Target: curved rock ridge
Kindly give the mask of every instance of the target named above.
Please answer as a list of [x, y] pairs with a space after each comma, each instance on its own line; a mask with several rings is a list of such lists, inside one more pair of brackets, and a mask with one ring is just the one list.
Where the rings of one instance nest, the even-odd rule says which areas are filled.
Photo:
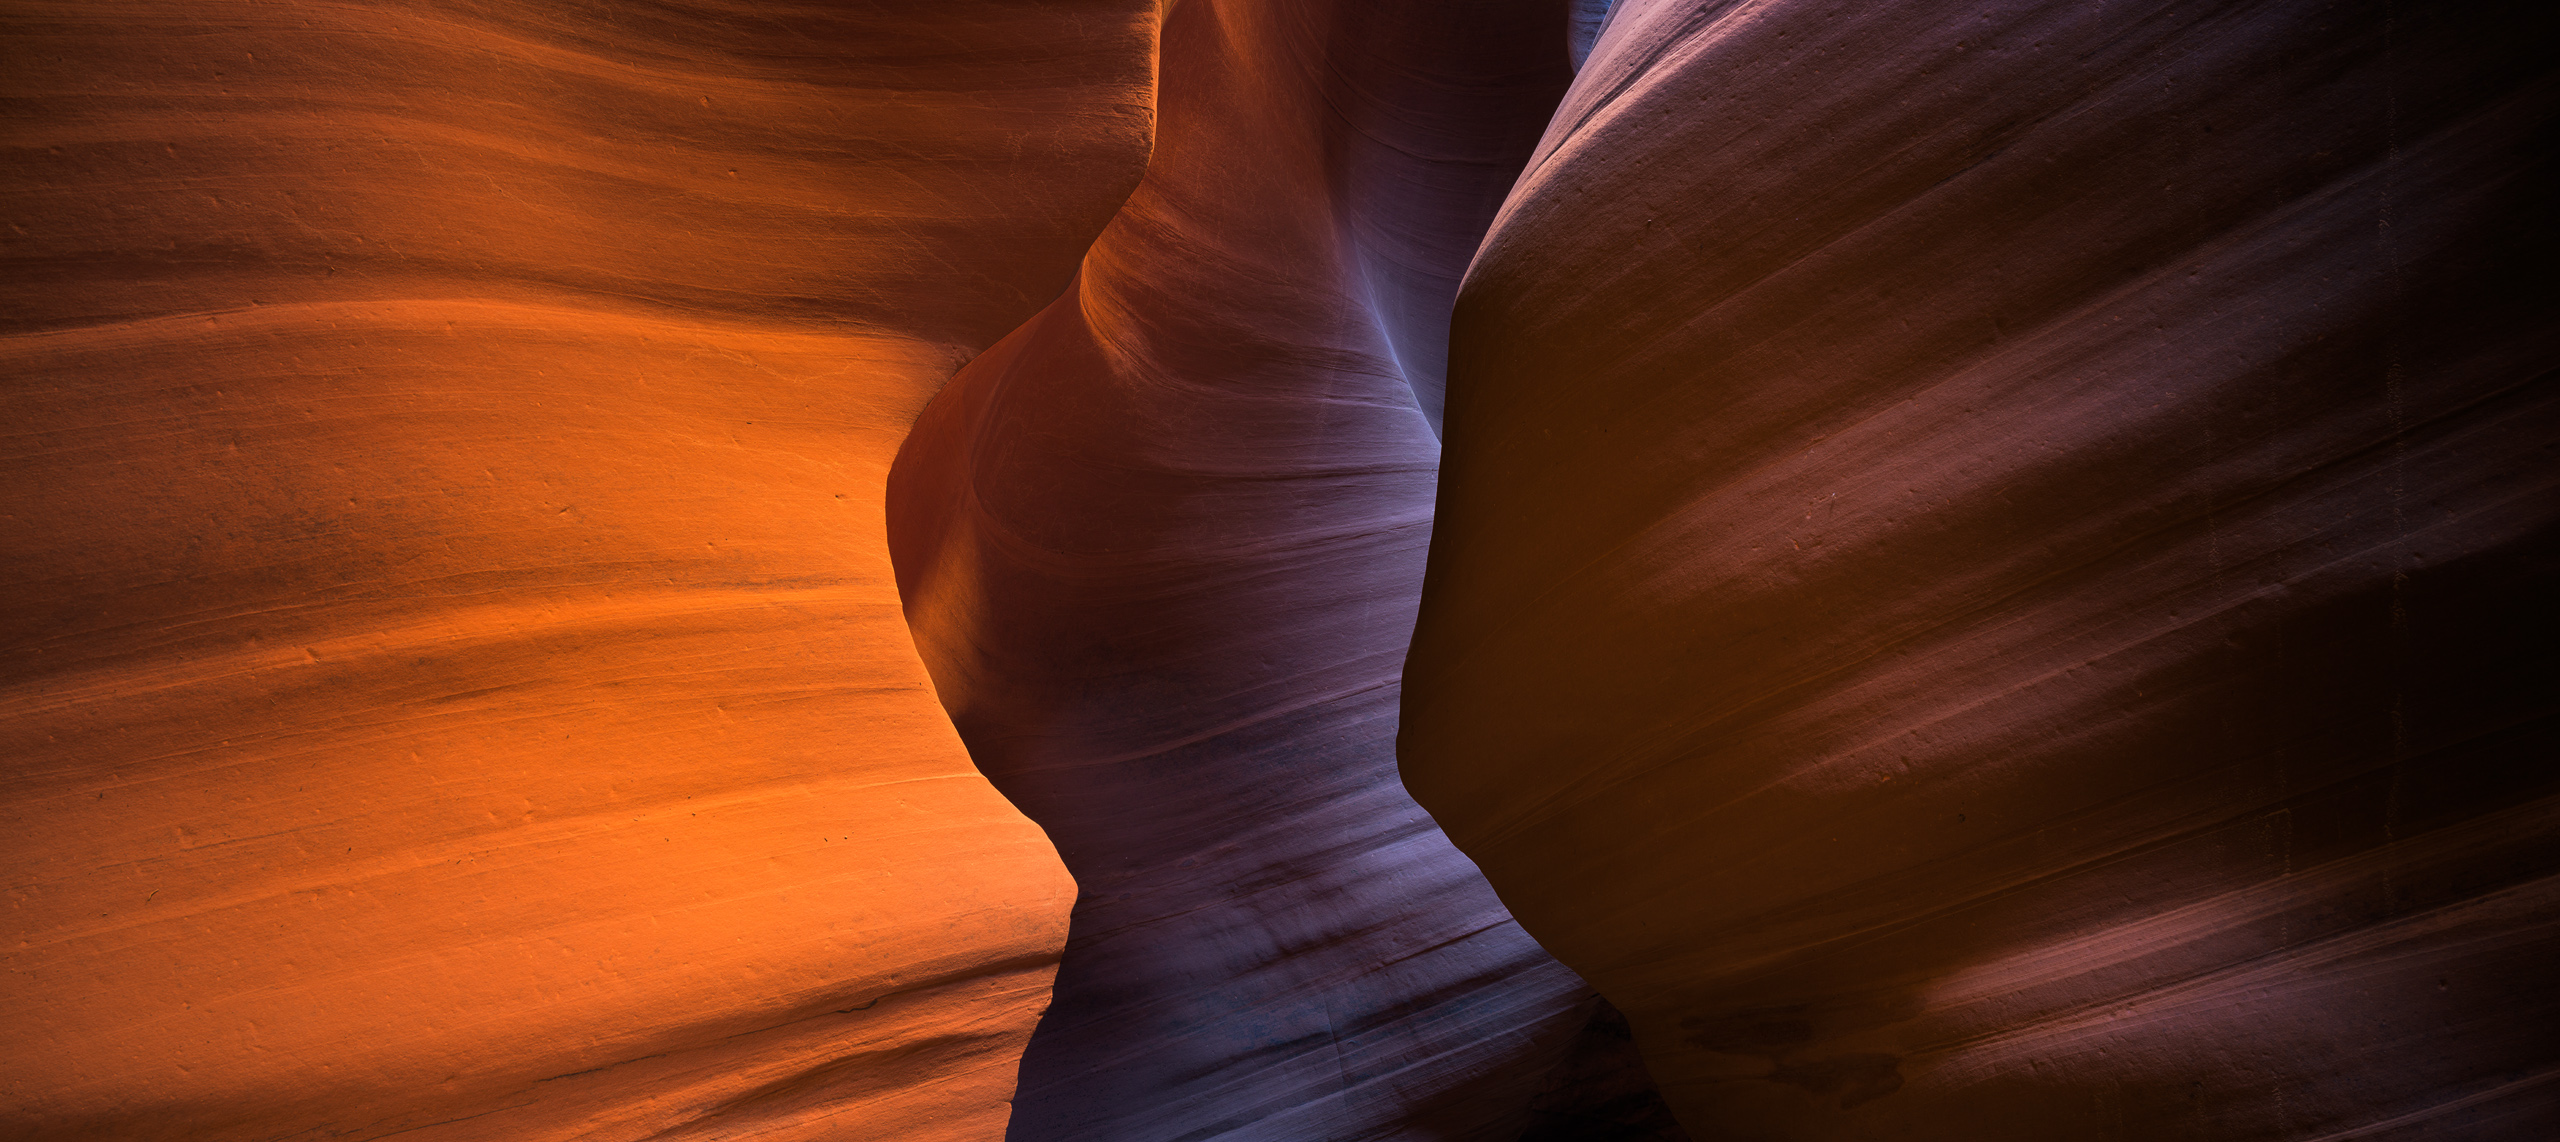
[[[1534, 1124], [1615, 1123], [1657, 1106], [1630, 1051], [1612, 1052], [1591, 992], [1528, 939], [1395, 780], [1391, 752], [1397, 679], [1428, 536], [1443, 325], [1457, 277], [1568, 77], [1562, 4], [1187, 1], [1163, 31], [1158, 141], [1146, 178], [1091, 251], [1071, 292], [963, 370], [917, 421], [889, 481], [892, 548], [916, 642], [979, 767], [1052, 836], [1081, 889], [1054, 1001], [1024, 1058], [1011, 1139], [1517, 1139]], [[1596, 1104], [1551, 1082], [1567, 1064], [1600, 1073], [1635, 1068], [1635, 1082]]]
[[1456, 311], [1436, 534], [1402, 705], [1404, 779], [1534, 935], [1628, 1013], [1657, 1080], [1692, 1131], [1751, 1139], [2488, 1139], [2560, 1135], [2560, 770], [2554, 770], [2555, 643], [2542, 596], [2554, 580], [2560, 329], [2551, 322], [2553, 61], [2549, 15], [2525, 6], [2399, 3], [1723, 3], [1622, 0], [1471, 268]]
[[13, 788], [0, 828], [10, 873], [0, 1103], [9, 1138], [989, 1138], [1001, 1133], [1021, 1047], [1045, 1002], [1073, 888], [1043, 835], [973, 772], [912, 650], [884, 549], [881, 482], [912, 415], [955, 366], [1052, 298], [1142, 171], [1152, 127], [1152, 2], [754, 3], [37, 3], [11, 6], [5, 448], [0, 727]]

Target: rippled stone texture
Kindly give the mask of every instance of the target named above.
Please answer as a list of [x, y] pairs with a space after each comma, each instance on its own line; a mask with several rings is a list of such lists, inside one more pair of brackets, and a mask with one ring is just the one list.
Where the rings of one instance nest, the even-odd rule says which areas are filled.
[[1405, 779], [1543, 943], [1625, 1009], [1673, 1106], [1707, 1136], [1779, 1139], [2525, 1138], [2559, 1131], [2560, 786], [2553, 741], [2554, 416], [2551, 231], [2549, 20], [2526, 7], [2452, 4], [1624, 2], [1471, 268], [1453, 330], [1445, 463], [1422, 621], [1405, 681]]
[[1159, 142], [1146, 179], [1092, 251], [1071, 293], [964, 370], [921, 417], [890, 480], [892, 544], [918, 645], [975, 759], [1056, 841], [1082, 889], [1054, 1003], [1025, 1057], [1013, 1139], [1517, 1139], [1539, 1113], [1561, 1122], [1590, 1107], [1566, 1093], [1532, 1106], [1595, 1014], [1589, 991], [1530, 941], [1396, 782], [1391, 755], [1397, 680], [1428, 537], [1443, 331], [1457, 276], [1568, 77], [1561, 4], [1188, 1], [1164, 30]]
[[1020, 1047], [1044, 1002], [1073, 889], [1041, 834], [973, 773], [916, 660], [896, 603], [879, 512], [885, 470], [913, 414], [952, 368], [1052, 298], [1142, 170], [1152, 119], [1151, 3], [106, 3], [12, 5], [6, 364], [5, 635], [0, 724], [12, 785], [0, 831], [10, 872], [0, 1102], [12, 1138], [990, 1137], [1001, 1131]]

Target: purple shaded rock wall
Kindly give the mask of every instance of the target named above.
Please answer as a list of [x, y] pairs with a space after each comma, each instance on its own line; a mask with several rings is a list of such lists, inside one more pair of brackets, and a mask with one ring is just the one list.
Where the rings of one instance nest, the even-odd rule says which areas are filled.
[[1053, 1006], [1026, 1056], [1011, 1136], [1018, 1139], [1327, 1138], [1515, 1139], [1596, 1009], [1590, 990], [1539, 950], [1396, 781], [1392, 759], [1397, 683], [1428, 539], [1443, 329], [1458, 275], [1569, 76], [1561, 4], [1194, 2], [1175, 11], [1165, 29], [1158, 141], [1147, 178], [1093, 250], [1070, 294], [963, 371], [920, 420], [891, 478], [892, 549], [919, 646], [978, 765], [1052, 836], [1082, 889]]

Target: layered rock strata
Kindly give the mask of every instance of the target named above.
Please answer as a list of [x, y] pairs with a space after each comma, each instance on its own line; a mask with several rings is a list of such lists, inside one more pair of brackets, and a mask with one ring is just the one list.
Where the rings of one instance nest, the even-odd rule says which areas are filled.
[[1396, 782], [1391, 755], [1397, 680], [1429, 532], [1443, 331], [1457, 276], [1568, 77], [1562, 4], [1188, 1], [1164, 29], [1158, 143], [1146, 179], [1091, 251], [1070, 293], [964, 370], [920, 418], [890, 479], [892, 551], [919, 647], [977, 763], [1052, 836], [1081, 889], [1053, 1006], [1025, 1054], [1013, 1139], [1517, 1139], [1538, 1115], [1573, 1121], [1572, 1093], [1532, 1106], [1595, 1016], [1588, 989], [1539, 950]]
[[1749, 1139], [2375, 1139], [2540, 1137], [2559, 1130], [2560, 770], [2554, 770], [2554, 642], [2539, 599], [2559, 569], [2548, 139], [2556, 89], [2547, 20], [2518, 5], [1622, 2], [1469, 272], [1453, 331], [1445, 457], [1429, 579], [1404, 691], [1404, 778], [1535, 935], [1628, 1012], [1658, 1081], [1693, 1130]]
[[912, 416], [951, 369], [1052, 298], [1142, 170], [1151, 124], [1154, 5], [1127, 1], [838, 5], [124, 2], [12, 5], [5, 421], [5, 653], [0, 728], [12, 780], [0, 833], [10, 871], [0, 1103], [10, 1138], [985, 1138], [1001, 1133], [1020, 1047], [1044, 1003], [1073, 888], [1041, 834], [975, 774], [933, 696], [897, 608], [879, 512], [884, 471]]

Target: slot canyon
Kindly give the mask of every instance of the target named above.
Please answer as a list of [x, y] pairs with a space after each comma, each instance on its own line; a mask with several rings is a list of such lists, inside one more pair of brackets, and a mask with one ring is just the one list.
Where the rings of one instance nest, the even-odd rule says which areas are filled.
[[487, 1142], [1722, 1142], [2402, 1142], [2560, 1138], [2560, 336], [2559, 21], [2534, 4], [2317, 0], [13, 0], [7, 7], [0, 735], [9, 764], [0, 1139]]

